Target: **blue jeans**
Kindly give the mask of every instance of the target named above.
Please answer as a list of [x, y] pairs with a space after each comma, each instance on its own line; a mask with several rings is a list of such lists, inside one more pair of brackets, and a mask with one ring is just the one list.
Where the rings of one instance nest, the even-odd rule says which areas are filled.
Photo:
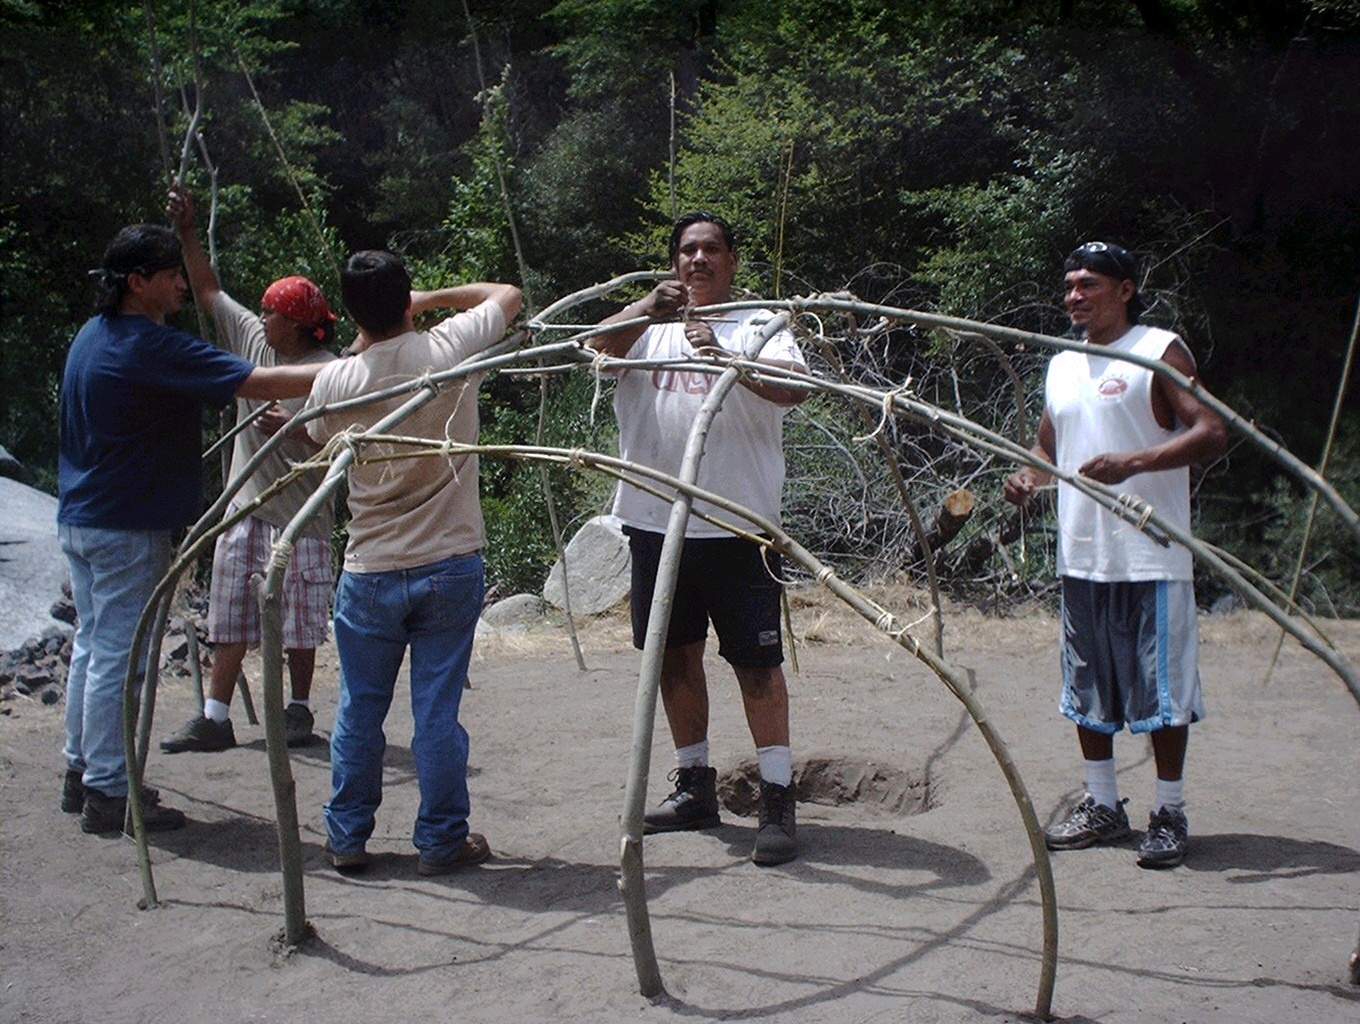
[[[124, 684], [137, 622], [158, 581], [163, 577], [171, 562], [171, 544], [169, 531], [112, 530], [59, 524], [60, 543], [70, 566], [73, 599], [79, 614], [67, 684], [65, 755], [69, 769], [82, 772], [83, 784], [109, 796], [126, 796], [128, 789], [123, 723]], [[146, 648], [138, 656], [139, 679], [146, 662]]]
[[459, 711], [484, 592], [483, 562], [480, 554], [473, 553], [402, 571], [341, 574], [335, 602], [335, 641], [341, 664], [340, 700], [331, 742], [333, 797], [324, 810], [330, 848], [341, 854], [361, 851], [374, 830], [376, 812], [382, 800], [382, 765], [386, 742], [383, 725], [392, 701], [398, 671], [409, 646], [411, 698], [414, 726], [411, 748], [416, 767], [421, 799], [412, 839], [424, 859], [437, 862], [455, 858], [467, 837], [470, 803], [467, 785], [468, 735], [459, 722]]

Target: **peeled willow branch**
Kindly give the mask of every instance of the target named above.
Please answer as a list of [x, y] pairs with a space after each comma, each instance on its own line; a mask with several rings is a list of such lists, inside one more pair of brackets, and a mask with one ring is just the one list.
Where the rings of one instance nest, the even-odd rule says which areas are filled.
[[[1226, 581], [1253, 606], [1264, 612], [1309, 651], [1324, 661], [1345, 684], [1360, 705], [1360, 682], [1353, 669], [1337, 652], [1334, 644], [1324, 637], [1325, 645], [1319, 643], [1288, 616], [1215, 549], [1165, 520], [1152, 507], [1132, 504], [1129, 497], [1112, 488], [1075, 474], [1066, 473], [1027, 450], [969, 420], [897, 393], [890, 399], [895, 406], [980, 447], [1033, 466], [1069, 484], [1163, 545], [1173, 541], [1190, 551], [1192, 555]], [[807, 385], [813, 382], [811, 377], [777, 367], [759, 367], [756, 372], [773, 383], [797, 383]], [[882, 395], [863, 388], [826, 385], [827, 389], [855, 395], [862, 402], [883, 402]]]
[[[609, 370], [669, 365], [723, 374], [709, 399], [715, 404], [743, 373], [782, 387], [839, 394], [865, 406], [916, 420], [982, 451], [1045, 470], [1164, 543], [1180, 543], [1227, 580], [1341, 676], [1360, 701], [1360, 691], [1345, 664], [1306, 635], [1219, 554], [1161, 519], [1153, 508], [1134, 507], [1115, 490], [1058, 470], [999, 433], [904, 393], [824, 381], [807, 375], [737, 359], [721, 364], [708, 360], [630, 361], [585, 354], [581, 342], [605, 330], [593, 327], [554, 344], [511, 353], [515, 337], [454, 369], [356, 399], [311, 411], [300, 420], [418, 392], [369, 430], [340, 434], [298, 473], [328, 460], [332, 463], [321, 485], [286, 529], [273, 554], [260, 598], [265, 616], [266, 735], [279, 819], [281, 856], [284, 862], [286, 938], [295, 943], [307, 934], [294, 790], [283, 739], [282, 662], [279, 584], [297, 534], [336, 489], [363, 446], [376, 443], [411, 443], [443, 457], [471, 451], [495, 457], [539, 460], [601, 471], [670, 498], [674, 503], [667, 545], [681, 534], [693, 500], [703, 500], [770, 536], [766, 540], [732, 522], [724, 527], [781, 551], [932, 669], [967, 708], [1006, 776], [1031, 842], [1044, 904], [1044, 959], [1036, 1013], [1048, 1017], [1057, 947], [1056, 908], [1041, 831], [1015, 766], [963, 676], [921, 646], [891, 614], [858, 593], [775, 524], [682, 480], [599, 453], [525, 446], [486, 446], [390, 435], [385, 432], [432, 398], [444, 382], [554, 354]], [[642, 885], [640, 824], [655, 707], [655, 673], [645, 648], [636, 709], [633, 758], [622, 830], [621, 858], [626, 905], [640, 985], [649, 995], [661, 992]], [[967, 321], [860, 303], [836, 295], [806, 299], [725, 304], [698, 311], [706, 316], [744, 308], [847, 311], [1055, 348], [1081, 348], [1070, 342]], [[222, 510], [265, 454], [263, 449], [194, 529], [145, 609], [134, 642], [139, 646], [166, 592], [216, 530], [223, 529]], [[125, 727], [130, 763], [136, 773], [130, 797], [148, 903], [156, 902], [141, 815], [140, 766], [133, 738], [135, 680], [130, 670], [125, 692]], [[1120, 357], [1163, 373], [1193, 392], [1289, 468], [1296, 461], [1189, 380], [1159, 362]], [[660, 275], [630, 275], [560, 300], [529, 326], [533, 332], [556, 329], [543, 318], [631, 281]], [[685, 463], [696, 471], [708, 419], [696, 423]], [[652, 626], [664, 637], [665, 609], [653, 609]], [[1356, 514], [1337, 496], [1343, 520], [1353, 525]], [[1327, 486], [1306, 468], [1300, 479]], [[248, 513], [238, 510], [231, 523]]]
[[[172, 592], [179, 578], [217, 534], [240, 521], [289, 483], [292, 477], [312, 467], [321, 456], [329, 456], [341, 446], [342, 439], [348, 443], [348, 455], [341, 455], [311, 500], [304, 507], [306, 518], [298, 521], [298, 530], [314, 517], [323, 500], [332, 500], [359, 440], [346, 435], [336, 436], [320, 455], [274, 483], [253, 502], [223, 518], [222, 513], [239, 490], [273, 449], [282, 443], [283, 432], [278, 432], [267, 441], [188, 534], [179, 554], [150, 597], [135, 629], [133, 650], [140, 650], [152, 628], [153, 613]], [[130, 778], [129, 804], [143, 882], [143, 905], [154, 906], [157, 900], [144, 823], [141, 788], [154, 705], [156, 677], [154, 666], [149, 665], [143, 694], [139, 737], [136, 692], [136, 659], [130, 660], [124, 686], [124, 738]], [[294, 418], [296, 425], [339, 408], [368, 403], [416, 391], [413, 397], [374, 426], [386, 430], [429, 402], [438, 392], [438, 383], [478, 372], [488, 361], [485, 355], [468, 360], [446, 374], [429, 376], [367, 397], [367, 403], [342, 403], [311, 410]], [[284, 862], [285, 909], [302, 909], [300, 847], [280, 838], [281, 848], [298, 852], [298, 857]], [[307, 925], [290, 912], [286, 924], [286, 936], [290, 942], [300, 941]], [[292, 788], [291, 772], [284, 780], [271, 771], [277, 798]], [[272, 673], [281, 678], [282, 653], [279, 649], [277, 667], [265, 666], [265, 687], [269, 686]], [[270, 744], [269, 698], [266, 692], [266, 742]], [[496, 352], [522, 336], [517, 334], [493, 347]], [[279, 685], [279, 714], [281, 723], [282, 710], [281, 681]], [[159, 638], [164, 628], [160, 622], [153, 633]], [[286, 819], [291, 812], [280, 807], [279, 814]], [[282, 764], [287, 770], [286, 751]], [[296, 820], [295, 805], [290, 814]]]
[[[744, 301], [712, 306], [698, 312], [712, 314], [749, 308], [786, 309], [795, 312], [822, 310], [873, 314], [902, 322], [983, 336], [1020, 345], [1036, 345], [1057, 350], [1089, 351], [1088, 344], [999, 326], [900, 308], [864, 303], [834, 296], [813, 296], [788, 300]], [[1164, 375], [1221, 416], [1226, 422], [1317, 494], [1332, 507], [1354, 537], [1360, 541], [1360, 516], [1322, 476], [1295, 456], [1282, 444], [1268, 437], [1203, 387], [1196, 378], [1186, 376], [1164, 362], [1127, 353], [1102, 353], [1105, 357], [1128, 362]]]
[[[661, 556], [640, 671], [630, 763], [621, 828], [621, 890], [623, 894], [635, 966], [642, 994], [653, 998], [663, 991], [648, 919], [642, 863], [642, 819], [662, 657], [678, 563], [693, 498], [700, 497], [756, 526], [776, 540], [761, 542], [790, 555], [861, 614], [931, 668], [966, 707], [999, 764], [1015, 798], [1030, 841], [1044, 904], [1044, 956], [1036, 1014], [1045, 1020], [1050, 1014], [1057, 950], [1056, 899], [1042, 831], [1019, 772], [986, 713], [972, 693], [964, 675], [924, 650], [889, 613], [861, 596], [775, 525], [738, 505], [694, 487], [708, 428], [727, 391], [738, 382], [745, 367], [730, 365], [714, 385], [691, 432], [678, 480], [637, 465], [578, 452], [554, 452], [554, 457], [577, 464], [611, 465], [619, 471], [675, 486], [672, 511]], [[768, 324], [747, 355], [755, 356], [766, 340], [784, 326], [782, 316]], [[456, 445], [451, 451], [508, 454], [507, 448]], [[447, 442], [437, 448], [441, 453], [451, 450]], [[414, 442], [419, 439], [384, 438]]]
[[[915, 503], [912, 499], [896, 456], [882, 430], [877, 428], [872, 434], [894, 483], [903, 506], [906, 511], [918, 544], [923, 554], [931, 605], [930, 610], [934, 626], [936, 655], [944, 657], [944, 635], [942, 605], [936, 562], [930, 539]], [[835, 346], [819, 332], [815, 337], [819, 349], [841, 378], [846, 380], [846, 371]], [[872, 411], [860, 405], [859, 410], [866, 425], [872, 426]]]
[[[781, 527], [720, 496], [653, 469], [613, 457], [579, 450], [482, 445], [461, 445], [410, 437], [369, 435], [369, 442], [423, 444], [433, 455], [462, 454], [549, 461], [582, 469], [600, 470], [677, 502], [705, 501], [752, 525], [758, 534], [711, 515], [703, 518], [749, 540], [773, 548], [803, 567], [864, 618], [929, 667], [964, 704], [1000, 766], [1020, 810], [1033, 853], [1043, 901], [1044, 953], [1036, 1014], [1045, 1019], [1049, 1016], [1056, 964], [1057, 938], [1056, 900], [1041, 828], [1019, 772], [986, 712], [972, 693], [965, 675], [925, 649], [890, 612], [870, 601], [794, 541]], [[659, 679], [659, 660], [650, 664], [645, 647], [637, 697], [629, 779], [621, 828], [621, 880], [639, 984], [644, 995], [657, 996], [663, 989], [646, 916], [646, 896], [642, 877], [641, 821], [656, 699], [654, 672]], [[658, 574], [657, 594], [664, 596], [662, 575]], [[657, 625], [659, 643], [664, 641], [665, 625]], [[737, 379], [734, 370], [725, 379]]]

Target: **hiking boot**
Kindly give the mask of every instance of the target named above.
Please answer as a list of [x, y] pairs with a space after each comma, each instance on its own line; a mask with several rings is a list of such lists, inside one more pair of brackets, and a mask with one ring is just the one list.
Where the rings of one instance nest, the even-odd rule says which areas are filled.
[[83, 808], [87, 791], [82, 781], [83, 777], [82, 772], [69, 768], [65, 773], [60, 807], [64, 813], [80, 813]]
[[233, 727], [230, 719], [220, 723], [201, 715], [189, 722], [177, 732], [160, 742], [161, 751], [168, 753], [189, 752], [215, 752], [227, 750], [237, 745]]
[[363, 873], [368, 867], [371, 862], [371, 857], [365, 849], [361, 848], [353, 852], [341, 853], [334, 851], [328, 839], [324, 846], [324, 851], [330, 864], [342, 875], [355, 875]]
[[1099, 844], [1115, 843], [1129, 836], [1131, 831], [1124, 805], [1128, 802], [1127, 798], [1119, 802], [1118, 806], [1112, 809], [1097, 802], [1087, 793], [1080, 802], [1072, 808], [1065, 820], [1045, 830], [1046, 847], [1050, 850], [1064, 850], [1083, 849]]
[[[84, 785], [82, 772], [74, 769], [68, 769], [64, 776], [62, 796], [60, 805], [63, 812], [77, 814], [83, 810], [86, 797], [90, 790]], [[160, 791], [152, 787], [143, 786], [143, 801], [147, 805], [159, 803]]]
[[[61, 810], [66, 813], [80, 813], [83, 809], [86, 797], [90, 790], [84, 785], [82, 772], [68, 768], [64, 776], [61, 804]], [[159, 803], [160, 796], [159, 789], [143, 786], [144, 804]]]
[[781, 864], [793, 860], [797, 855], [795, 806], [796, 802], [796, 791], [792, 785], [784, 786], [762, 780], [758, 830], [751, 858], [754, 863], [765, 866]]
[[419, 860], [417, 870], [419, 875], [428, 877], [445, 875], [465, 867], [483, 863], [490, 858], [491, 852], [485, 836], [471, 831], [457, 853], [452, 859], [444, 861], [429, 860], [422, 854]]
[[673, 770], [667, 777], [675, 783], [675, 790], [658, 805], [644, 812], [643, 834], [713, 828], [720, 824], [719, 807], [716, 792], [716, 769], [710, 766], [692, 766]]
[[1188, 821], [1181, 807], [1167, 805], [1151, 814], [1148, 828], [1139, 845], [1137, 863], [1141, 868], [1168, 868], [1181, 864], [1188, 849]]
[[[87, 787], [85, 800], [81, 816], [81, 828], [85, 833], [102, 834], [121, 831], [133, 835], [131, 823], [128, 819], [128, 802], [126, 797], [115, 797], [109, 796], [96, 789]], [[159, 794], [152, 790], [143, 789], [143, 822], [147, 831], [167, 831], [182, 828], [188, 823], [183, 811], [161, 806], [159, 802]]]
[[316, 738], [313, 731], [314, 723], [314, 717], [309, 708], [297, 703], [290, 703], [285, 710], [286, 746], [290, 748], [301, 747], [311, 744]]

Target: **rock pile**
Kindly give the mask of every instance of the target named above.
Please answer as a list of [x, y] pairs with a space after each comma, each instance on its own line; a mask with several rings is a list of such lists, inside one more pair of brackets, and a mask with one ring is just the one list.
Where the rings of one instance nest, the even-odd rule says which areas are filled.
[[0, 654], [0, 706], [5, 714], [9, 712], [8, 702], [19, 697], [35, 698], [52, 705], [62, 698], [71, 655], [76, 613], [67, 584], [62, 597], [52, 606], [50, 614], [57, 622], [43, 630], [41, 634], [31, 637], [17, 649]]
[[[46, 704], [55, 704], [63, 698], [72, 651], [76, 613], [68, 584], [63, 586], [63, 595], [51, 608], [50, 615], [57, 621], [13, 650], [0, 653], [0, 714], [10, 714], [11, 702], [20, 699], [37, 699]], [[200, 588], [191, 585], [184, 597], [185, 613], [170, 618], [162, 646], [160, 665], [163, 674], [184, 677], [191, 674], [189, 628], [193, 628], [202, 665], [208, 665], [210, 658], [206, 627], [207, 596]]]

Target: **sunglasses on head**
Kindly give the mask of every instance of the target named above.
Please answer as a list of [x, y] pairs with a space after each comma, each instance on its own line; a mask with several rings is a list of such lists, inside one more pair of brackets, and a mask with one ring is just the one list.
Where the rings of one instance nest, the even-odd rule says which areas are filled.
[[1067, 270], [1082, 267], [1109, 274], [1113, 270], [1118, 272], [1112, 275], [1127, 279], [1135, 278], [1137, 267], [1137, 261], [1128, 251], [1117, 245], [1100, 241], [1091, 241], [1080, 246], [1069, 255], [1066, 261]]

